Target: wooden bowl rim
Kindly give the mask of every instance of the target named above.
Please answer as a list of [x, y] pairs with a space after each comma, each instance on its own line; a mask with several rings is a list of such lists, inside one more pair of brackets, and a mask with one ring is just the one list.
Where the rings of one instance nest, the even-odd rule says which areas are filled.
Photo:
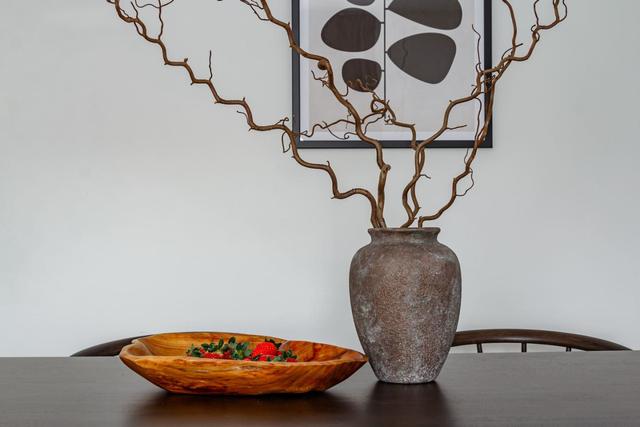
[[[263, 367], [270, 366], [279, 368], [283, 368], [311, 366], [320, 366], [337, 365], [347, 363], [359, 363], [364, 364], [368, 362], [368, 357], [362, 353], [355, 350], [334, 345], [301, 340], [288, 340], [275, 337], [242, 333], [212, 332], [193, 332], [189, 333], [166, 333], [156, 334], [136, 339], [122, 349], [119, 354], [120, 359], [130, 361], [136, 363], [148, 360], [171, 362], [182, 361], [190, 364], [201, 365], [236, 365], [259, 366]], [[313, 361], [289, 363], [283, 362], [252, 361], [219, 359], [210, 359], [198, 358], [186, 356], [168, 356], [146, 355], [140, 356], [132, 354], [131, 350], [137, 347], [149, 348], [144, 344], [144, 340], [160, 337], [164, 337], [172, 335], [195, 335], [197, 334], [225, 335], [238, 336], [250, 336], [268, 339], [273, 339], [279, 342], [300, 342], [323, 345], [334, 347], [356, 357], [352, 359], [346, 358], [334, 359], [323, 361]]]

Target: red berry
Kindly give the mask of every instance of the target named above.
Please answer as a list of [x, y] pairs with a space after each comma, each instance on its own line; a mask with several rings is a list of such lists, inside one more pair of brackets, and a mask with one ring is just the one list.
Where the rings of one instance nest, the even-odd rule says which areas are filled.
[[261, 355], [258, 360], [261, 361], [266, 361], [270, 362], [272, 358], [271, 356], [267, 355]]
[[204, 358], [211, 359], [222, 359], [225, 357], [221, 354], [217, 353], [204, 353], [203, 356]]
[[251, 355], [252, 358], [260, 355], [277, 356], [278, 350], [275, 344], [271, 342], [264, 342], [258, 344], [254, 349]]
[[287, 357], [286, 362], [292, 362], [290, 363], [297, 362], [297, 359], [293, 358], [288, 358]]

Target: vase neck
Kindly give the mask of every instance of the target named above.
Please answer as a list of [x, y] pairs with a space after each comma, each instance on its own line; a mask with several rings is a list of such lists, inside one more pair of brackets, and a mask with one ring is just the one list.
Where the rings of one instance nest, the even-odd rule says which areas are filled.
[[369, 232], [372, 240], [372, 244], [382, 244], [397, 243], [408, 244], [415, 243], [419, 244], [432, 243], [437, 243], [437, 238], [440, 232], [440, 228], [422, 228], [418, 229], [414, 228], [409, 229], [405, 228], [398, 229], [370, 229]]

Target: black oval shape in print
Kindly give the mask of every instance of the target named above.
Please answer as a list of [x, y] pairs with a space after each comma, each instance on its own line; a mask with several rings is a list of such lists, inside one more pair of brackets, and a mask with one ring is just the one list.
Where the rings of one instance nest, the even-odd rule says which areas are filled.
[[378, 62], [366, 59], [354, 58], [356, 59], [351, 59], [344, 63], [342, 70], [343, 79], [350, 88], [357, 91], [364, 92], [375, 90], [380, 83], [382, 75], [382, 67]]
[[361, 6], [368, 6], [374, 3], [375, 0], [348, 0], [350, 3]]
[[393, 63], [406, 73], [413, 77], [426, 83], [437, 84], [443, 81], [448, 74], [455, 58], [457, 48], [455, 42], [449, 37], [445, 35], [437, 33], [421, 33], [400, 40], [392, 45], [389, 49], [388, 54]]
[[361, 52], [371, 49], [377, 42], [380, 36], [381, 30], [381, 22], [372, 14], [364, 10], [357, 8], [348, 8], [338, 12], [328, 20], [322, 30], [321, 36], [324, 43], [333, 48], [341, 51], [350, 52]]
[[457, 0], [395, 0], [390, 4], [389, 9], [395, 13], [408, 19], [426, 26], [443, 30], [451, 30], [457, 28], [461, 24], [463, 13], [461, 3]]

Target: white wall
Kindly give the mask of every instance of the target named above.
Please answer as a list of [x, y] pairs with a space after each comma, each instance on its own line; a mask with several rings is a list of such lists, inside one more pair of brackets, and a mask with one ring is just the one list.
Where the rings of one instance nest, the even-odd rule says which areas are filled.
[[[187, 86], [182, 72], [163, 68], [156, 49], [140, 40], [103, 0], [33, 1], [3, 0], [0, 34], [0, 356], [63, 355], [99, 342], [142, 333], [182, 330], [233, 330], [325, 341], [359, 348], [350, 315], [347, 286], [348, 265], [354, 252], [367, 242], [367, 205], [360, 200], [331, 201], [325, 175], [302, 169], [279, 151], [279, 136], [247, 133], [241, 118], [232, 110], [210, 104], [205, 90]], [[638, 114], [640, 51], [640, 27], [636, 24], [640, 3], [634, 0], [570, 0], [571, 19], [546, 37], [532, 61], [518, 66], [504, 79], [496, 109], [495, 149], [483, 151], [476, 167], [478, 186], [441, 221], [442, 240], [457, 252], [463, 265], [464, 293], [460, 328], [503, 327], [549, 328], [591, 334], [640, 348], [640, 298], [637, 239], [640, 235]], [[215, 50], [217, 80], [228, 95], [247, 95], [264, 122], [289, 114], [289, 54], [281, 34], [255, 20], [232, 2], [196, 1], [194, 6], [208, 7], [189, 19], [176, 17], [166, 35], [174, 51], [203, 67], [209, 46]], [[332, 159], [339, 169], [344, 185], [371, 184], [375, 175], [371, 151], [310, 152], [312, 159]], [[464, 151], [443, 150], [430, 153], [429, 171], [439, 180], [422, 191], [432, 207], [445, 196], [447, 180], [459, 167]], [[397, 193], [409, 173], [409, 152], [396, 150], [387, 156], [394, 165], [389, 216], [395, 224], [402, 219]], [[508, 30], [503, 14], [497, 14], [495, 38], [504, 41]], [[286, 2], [275, 1], [282, 16], [288, 13]], [[195, 34], [205, 29], [207, 36], [194, 43]]]

